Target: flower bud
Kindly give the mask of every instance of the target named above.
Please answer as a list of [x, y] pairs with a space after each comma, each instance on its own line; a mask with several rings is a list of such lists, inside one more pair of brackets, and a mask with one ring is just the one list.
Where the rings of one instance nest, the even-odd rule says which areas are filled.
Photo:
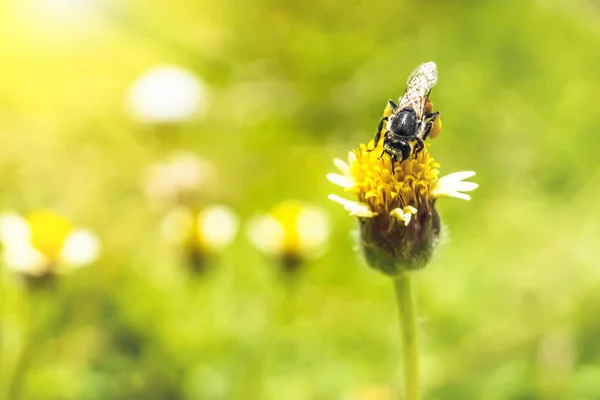
[[359, 219], [360, 226], [361, 244], [366, 260], [371, 267], [391, 276], [396, 276], [407, 271], [419, 269], [425, 267], [433, 255], [439, 239], [440, 231], [440, 217], [433, 206], [430, 210], [422, 212], [411, 218], [411, 222], [407, 225], [379, 216], [369, 219]]

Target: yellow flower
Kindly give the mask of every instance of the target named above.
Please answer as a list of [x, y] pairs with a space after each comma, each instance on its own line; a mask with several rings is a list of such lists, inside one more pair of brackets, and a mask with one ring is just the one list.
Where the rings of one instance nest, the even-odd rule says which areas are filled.
[[295, 201], [287, 201], [276, 206], [270, 213], [255, 217], [248, 223], [248, 236], [257, 249], [270, 256], [277, 258], [287, 270], [293, 270], [304, 262], [318, 257], [324, 250], [330, 231], [327, 215], [321, 209]]
[[40, 276], [53, 273], [61, 273], [89, 264], [97, 258], [100, 250], [100, 241], [92, 231], [85, 229], [74, 229], [70, 221], [63, 216], [51, 211], [38, 211], [25, 218], [15, 212], [0, 214], [0, 239], [4, 262], [8, 268], [33, 276]]
[[197, 269], [202, 268], [205, 260], [211, 255], [222, 251], [229, 246], [237, 234], [239, 222], [236, 214], [229, 207], [222, 205], [211, 205], [198, 212], [194, 212], [189, 208], [182, 206], [173, 209], [165, 217], [162, 224], [162, 233], [167, 240], [183, 247], [189, 262]]
[[435, 207], [436, 198], [448, 196], [469, 200], [469, 196], [464, 193], [478, 188], [476, 183], [464, 181], [476, 174], [470, 171], [461, 172], [438, 178], [440, 165], [431, 156], [427, 144], [426, 148], [402, 162], [396, 162], [392, 172], [391, 158], [387, 154], [383, 154], [383, 140], [374, 150], [372, 141], [367, 145], [363, 144], [358, 148], [350, 152], [347, 163], [337, 158], [333, 162], [342, 174], [327, 174], [328, 179], [356, 196], [357, 202], [331, 194], [330, 199], [341, 204], [350, 214], [359, 217], [363, 249], [370, 265], [389, 275], [396, 275], [405, 270], [418, 269], [424, 267], [430, 259], [438, 241], [440, 230], [440, 220]]

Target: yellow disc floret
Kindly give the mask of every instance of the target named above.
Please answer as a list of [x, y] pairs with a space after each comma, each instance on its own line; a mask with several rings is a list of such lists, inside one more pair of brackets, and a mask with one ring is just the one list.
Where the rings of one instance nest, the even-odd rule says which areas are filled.
[[65, 240], [72, 229], [72, 226], [68, 219], [57, 213], [50, 211], [39, 211], [31, 214], [28, 218], [28, 222], [30, 226], [32, 246], [51, 260], [57, 260], [63, 247]]
[[390, 214], [392, 211], [410, 206], [416, 209], [427, 208], [430, 201], [432, 191], [436, 186], [439, 173], [439, 165], [430, 155], [427, 148], [404, 161], [395, 163], [393, 175], [391, 158], [384, 153], [382, 157], [383, 148], [381, 144], [371, 151], [367, 150], [373, 146], [372, 140], [367, 146], [363, 144], [358, 148], [354, 150], [355, 162], [350, 165], [350, 171], [356, 184], [350, 191], [355, 192], [361, 202], [369, 205], [370, 209], [378, 214]]

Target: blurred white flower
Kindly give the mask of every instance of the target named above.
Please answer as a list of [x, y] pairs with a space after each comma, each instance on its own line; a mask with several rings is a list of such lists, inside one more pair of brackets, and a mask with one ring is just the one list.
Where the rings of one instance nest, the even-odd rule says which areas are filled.
[[37, 211], [26, 218], [14, 212], [5, 213], [0, 215], [0, 241], [2, 245], [2, 254], [3, 260], [7, 267], [14, 270], [28, 275], [39, 276], [51, 273], [63, 273], [78, 267], [84, 266], [96, 260], [100, 251], [100, 241], [92, 231], [83, 229], [74, 229], [69, 221], [59, 214], [49, 211]]
[[239, 221], [237, 215], [228, 207], [221, 205], [214, 205], [204, 209], [199, 213], [197, 222], [199, 235], [205, 245], [210, 248], [219, 251], [225, 249], [231, 242], [237, 233], [239, 225]]
[[176, 205], [189, 200], [193, 201], [200, 191], [211, 187], [215, 174], [214, 169], [209, 162], [188, 152], [181, 152], [173, 155], [166, 162], [156, 164], [150, 167], [147, 174], [145, 186], [145, 192], [148, 198], [154, 203], [164, 205]]
[[239, 218], [231, 208], [224, 205], [212, 205], [203, 209], [198, 213], [194, 212], [187, 207], [179, 206], [168, 213], [162, 223], [162, 230], [163, 234], [169, 241], [201, 252], [205, 255], [221, 251], [230, 245], [237, 233], [239, 224]]
[[152, 123], [177, 123], [182, 122], [190, 118], [195, 114], [204, 110], [207, 96], [205, 85], [201, 80], [190, 71], [178, 66], [163, 65], [151, 68], [133, 83], [127, 96], [126, 105], [133, 117], [143, 122]]
[[98, 258], [100, 250], [100, 242], [96, 235], [91, 231], [87, 229], [81, 229], [72, 232], [66, 237], [60, 254], [62, 259], [68, 262], [73, 267], [79, 267], [84, 266], [92, 262]]
[[283, 253], [285, 238], [285, 228], [276, 218], [269, 214], [255, 217], [248, 222], [248, 235], [250, 240], [257, 249], [269, 255], [275, 255]]
[[277, 257], [285, 263], [295, 264], [318, 257], [324, 251], [330, 232], [329, 219], [323, 210], [294, 201], [289, 201], [281, 204], [268, 214], [255, 217], [249, 222], [247, 232], [250, 240], [258, 250], [268, 255]]

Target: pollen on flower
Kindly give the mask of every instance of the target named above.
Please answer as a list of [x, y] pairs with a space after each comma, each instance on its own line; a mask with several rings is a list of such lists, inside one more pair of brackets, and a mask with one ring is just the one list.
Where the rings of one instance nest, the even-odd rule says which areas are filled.
[[327, 179], [349, 191], [355, 193], [358, 199], [358, 205], [334, 195], [329, 198], [342, 204], [352, 214], [361, 216], [356, 211], [360, 207], [368, 209], [372, 214], [394, 215], [402, 223], [407, 225], [410, 220], [410, 216], [427, 207], [433, 196], [433, 191], [437, 184], [439, 172], [439, 165], [430, 155], [427, 148], [401, 163], [396, 162], [392, 173], [392, 162], [388, 155], [382, 154], [383, 148], [381, 142], [374, 150], [372, 141], [367, 145], [363, 144], [358, 148], [350, 152], [348, 165], [339, 159], [334, 162], [342, 174], [329, 174]]
[[397, 218], [402, 221], [403, 221], [405, 226], [409, 224], [411, 219], [413, 215], [417, 213], [417, 209], [411, 206], [407, 206], [403, 208], [405, 209], [396, 208], [389, 214]]

